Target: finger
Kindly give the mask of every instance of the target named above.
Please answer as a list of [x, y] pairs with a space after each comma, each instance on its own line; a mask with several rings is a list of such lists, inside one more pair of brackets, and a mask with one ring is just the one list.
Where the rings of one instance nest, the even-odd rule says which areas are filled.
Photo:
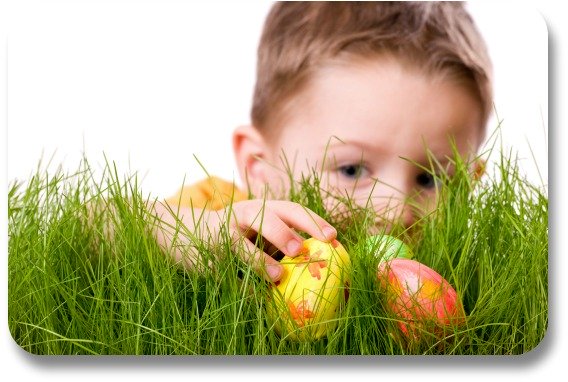
[[336, 238], [338, 232], [328, 222], [314, 212], [307, 208], [296, 203], [283, 201], [272, 201], [270, 205], [271, 208], [287, 226], [295, 228], [319, 240], [329, 242]]
[[245, 237], [241, 236], [241, 245], [238, 252], [244, 262], [252, 266], [256, 273], [262, 276], [268, 281], [276, 282], [282, 277], [283, 269], [279, 262], [269, 256], [253, 244], [250, 240]]
[[301, 230], [322, 241], [332, 241], [336, 236], [336, 231], [331, 225], [312, 211], [292, 202], [278, 201], [263, 202], [258, 200], [239, 205], [239, 211], [234, 215], [233, 228], [239, 230], [242, 235], [250, 238], [252, 233], [258, 233], [283, 253], [291, 257], [297, 256], [302, 251], [304, 239], [293, 229]]
[[[265, 253], [271, 257], [279, 261], [281, 260], [284, 255], [284, 253], [265, 238], [262, 238], [262, 248]], [[246, 235], [246, 236], [251, 242], [257, 243], [257, 247], [258, 245], [257, 241], [259, 236], [258, 233], [254, 232], [254, 234]]]
[[293, 257], [300, 253], [302, 248], [303, 238], [283, 221], [266, 203], [253, 203], [241, 209], [234, 217], [232, 224], [232, 229], [238, 231], [240, 235], [250, 239], [257, 234], [270, 243], [284, 254]]
[[299, 254], [302, 248], [303, 238], [291, 228], [275, 213], [270, 209], [266, 209], [262, 218], [251, 222], [240, 222], [243, 229], [249, 228], [254, 230], [260, 234], [263, 238], [288, 256], [294, 257]]

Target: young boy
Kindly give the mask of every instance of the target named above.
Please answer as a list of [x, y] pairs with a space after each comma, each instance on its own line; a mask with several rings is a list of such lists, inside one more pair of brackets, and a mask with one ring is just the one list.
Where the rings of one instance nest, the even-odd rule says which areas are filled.
[[[297, 232], [302, 231], [320, 240], [329, 241], [335, 238], [336, 230], [322, 218], [300, 205], [272, 197], [285, 195], [290, 187], [289, 170], [295, 180], [317, 167], [324, 181], [324, 188], [332, 194], [346, 194], [364, 206], [371, 197], [378, 227], [389, 227], [394, 223], [409, 226], [436, 206], [436, 180], [425, 168], [430, 168], [427, 149], [444, 166], [449, 166], [453, 141], [464, 160], [472, 160], [484, 139], [485, 129], [492, 105], [491, 65], [484, 42], [462, 3], [420, 2], [282, 2], [274, 5], [267, 18], [258, 49], [258, 70], [252, 110], [252, 125], [238, 127], [233, 134], [234, 151], [241, 178], [247, 182], [253, 200], [227, 182], [213, 178], [183, 189], [165, 203], [154, 205], [154, 212], [164, 221], [156, 230], [157, 239], [164, 247], [171, 248], [174, 240], [171, 226], [175, 226], [176, 216], [196, 235], [215, 239], [225, 223], [237, 244], [244, 245], [243, 259], [269, 280], [278, 281], [282, 271], [278, 262], [255, 246], [251, 238], [258, 234], [287, 256], [296, 256], [301, 248], [302, 238]], [[189, 256], [174, 250], [176, 258], [191, 268], [199, 255], [194, 249]], [[191, 238], [177, 238], [185, 244], [191, 248]], [[291, 168], [284, 167], [283, 155], [290, 160]], [[481, 167], [472, 165], [475, 174]]]

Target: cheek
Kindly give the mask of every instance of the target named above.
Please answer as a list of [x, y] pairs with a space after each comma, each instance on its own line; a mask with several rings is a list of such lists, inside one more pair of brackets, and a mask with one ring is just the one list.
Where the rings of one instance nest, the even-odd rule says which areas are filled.
[[380, 213], [373, 205], [372, 198], [370, 197], [371, 189], [349, 190], [332, 185], [328, 187], [322, 187], [322, 198], [324, 206], [329, 215], [338, 229], [348, 229], [351, 224], [355, 221], [372, 221], [376, 220], [376, 215]]
[[[264, 192], [269, 189], [269, 198], [280, 199], [286, 199], [289, 197], [290, 185], [289, 177], [282, 172], [276, 169], [272, 168], [267, 171], [265, 188]], [[257, 195], [264, 195], [264, 193], [260, 193], [262, 194]]]

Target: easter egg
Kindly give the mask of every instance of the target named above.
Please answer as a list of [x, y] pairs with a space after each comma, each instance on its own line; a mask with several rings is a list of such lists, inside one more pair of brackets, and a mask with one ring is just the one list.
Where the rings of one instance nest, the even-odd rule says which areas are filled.
[[405, 336], [415, 339], [419, 338], [421, 331], [427, 331], [431, 333], [438, 333], [442, 330], [450, 329], [462, 323], [465, 319], [465, 314], [460, 300], [454, 288], [437, 272], [425, 265], [415, 260], [400, 258], [396, 258], [389, 261], [380, 263], [378, 267], [378, 277], [386, 297], [386, 307], [394, 317], [400, 319], [399, 326]]
[[288, 339], [302, 341], [319, 339], [335, 328], [337, 315], [342, 303], [346, 298], [346, 287], [350, 265], [350, 258], [343, 246], [336, 240], [328, 243], [311, 238], [304, 241], [301, 253], [295, 257], [284, 257], [280, 262], [283, 267], [283, 277], [276, 283], [270, 285], [270, 300], [267, 306], [267, 313], [270, 323], [281, 336]]
[[365, 242], [365, 251], [368, 253], [373, 253], [381, 261], [387, 261], [394, 258], [406, 258], [411, 259], [413, 255], [409, 247], [400, 240], [390, 235], [375, 235], [369, 237]]

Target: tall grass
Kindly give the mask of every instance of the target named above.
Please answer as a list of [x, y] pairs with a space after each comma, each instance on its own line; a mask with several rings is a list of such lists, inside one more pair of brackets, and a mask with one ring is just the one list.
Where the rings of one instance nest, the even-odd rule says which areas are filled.
[[[317, 341], [295, 342], [280, 338], [272, 328], [266, 316], [268, 285], [234, 254], [227, 240], [214, 247], [197, 242], [204, 264], [211, 263], [215, 266], [202, 272], [190, 272], [173, 263], [156, 242], [148, 228], [157, 222], [146, 210], [152, 200], [143, 197], [136, 176], [121, 178], [111, 165], [97, 178], [85, 159], [72, 175], [59, 171], [51, 175], [41, 169], [25, 184], [11, 183], [8, 196], [9, 264], [9, 328], [14, 339], [23, 349], [35, 354], [205, 354], [209, 355], [314, 354], [322, 355], [463, 354], [468, 355], [521, 354], [535, 348], [544, 337], [548, 320], [548, 198], [545, 191], [524, 181], [513, 158], [502, 155], [497, 170], [476, 183], [468, 175], [467, 164], [456, 160], [456, 175], [441, 182], [439, 209], [418, 223], [411, 237], [398, 232], [413, 248], [417, 260], [433, 268], [454, 286], [462, 300], [467, 314], [466, 324], [442, 338], [427, 334], [410, 344], [397, 334], [397, 319], [386, 313], [376, 274], [377, 258], [365, 252], [362, 245], [373, 220], [365, 208], [357, 207], [348, 198], [337, 201], [349, 207], [353, 217], [347, 220], [324, 207], [316, 171], [292, 188], [289, 197], [320, 214], [338, 227], [338, 238], [351, 255], [352, 273], [347, 303], [338, 316], [336, 331]], [[112, 240], [108, 239], [109, 228], [113, 231]], [[180, 224], [179, 235], [185, 234]]]

